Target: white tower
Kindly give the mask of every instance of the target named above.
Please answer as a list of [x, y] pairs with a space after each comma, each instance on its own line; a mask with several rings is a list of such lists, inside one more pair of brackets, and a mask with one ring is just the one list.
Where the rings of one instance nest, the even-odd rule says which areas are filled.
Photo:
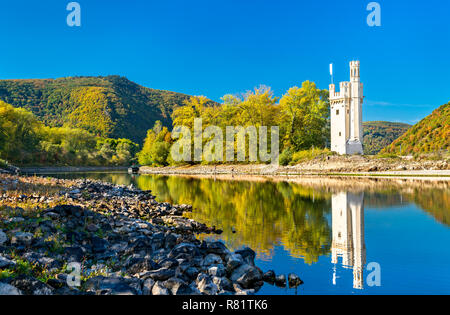
[[363, 136], [362, 117], [363, 89], [363, 85], [360, 81], [360, 61], [352, 61], [350, 64], [350, 82], [340, 82], [340, 92], [336, 92], [335, 85], [331, 84], [329, 88], [330, 95], [331, 117], [331, 150], [340, 154], [363, 154]]
[[[332, 263], [337, 265], [339, 258], [342, 258], [342, 267], [353, 269], [353, 287], [356, 289], [363, 289], [364, 280], [363, 277], [363, 272], [366, 261], [366, 252], [364, 234], [364, 193], [358, 193], [343, 192], [332, 195], [332, 232], [333, 236], [332, 245]], [[334, 273], [333, 277], [334, 285], [336, 280], [336, 276]]]

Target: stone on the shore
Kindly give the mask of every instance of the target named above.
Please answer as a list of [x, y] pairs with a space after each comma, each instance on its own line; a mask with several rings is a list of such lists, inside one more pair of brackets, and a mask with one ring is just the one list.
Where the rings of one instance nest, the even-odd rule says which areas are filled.
[[298, 275], [294, 274], [295, 273], [291, 273], [288, 275], [288, 279], [289, 287], [291, 288], [295, 288], [303, 284], [303, 282]]
[[181, 243], [173, 248], [169, 255], [169, 258], [174, 258], [176, 259], [179, 255], [183, 254], [192, 258], [198, 255], [199, 255], [199, 251], [197, 247], [193, 244], [187, 243]]
[[235, 251], [235, 254], [239, 254], [247, 264], [254, 266], [254, 262], [256, 255], [256, 253], [251, 249], [247, 247], [243, 249]]
[[164, 285], [159, 281], [157, 281], [154, 285], [152, 289], [152, 295], [170, 295], [170, 293], [168, 289], [164, 287]]
[[263, 279], [265, 282], [273, 284], [275, 282], [276, 276], [275, 272], [272, 270], [270, 270], [265, 273], [264, 272]]
[[217, 286], [208, 275], [203, 274], [199, 274], [196, 281], [198, 290], [202, 293], [208, 295], [216, 295], [219, 291], [218, 287]]
[[149, 278], [145, 280], [143, 284], [142, 294], [145, 295], [152, 295], [152, 291], [153, 287], [156, 282], [153, 279]]
[[0, 296], [17, 295], [22, 295], [22, 292], [18, 289], [15, 287], [5, 283], [0, 282]]
[[137, 295], [137, 290], [130, 285], [130, 281], [124, 278], [118, 277], [110, 277], [110, 278], [103, 276], [98, 276], [88, 280], [85, 284], [86, 289], [89, 291], [94, 292], [98, 295]]
[[33, 234], [24, 232], [18, 232], [14, 234], [12, 238], [11, 243], [15, 245], [23, 245], [27, 246], [31, 245], [33, 238]]
[[213, 277], [223, 277], [227, 275], [227, 273], [226, 268], [221, 264], [217, 264], [219, 265], [210, 266], [208, 269], [208, 274]]
[[16, 278], [12, 280], [10, 284], [18, 289], [26, 295], [53, 295], [54, 289], [42, 282], [30, 276], [21, 275]]
[[244, 264], [244, 261], [241, 255], [240, 254], [232, 253], [226, 257], [227, 265], [228, 270], [232, 271], [236, 268]]
[[286, 276], [283, 274], [279, 275], [277, 275], [275, 280], [275, 284], [279, 287], [286, 287]]
[[7, 268], [11, 267], [15, 265], [15, 262], [4, 257], [0, 254], [0, 268]]
[[204, 259], [202, 265], [206, 267], [213, 265], [222, 264], [223, 262], [222, 258], [219, 256], [215, 254], [208, 254]]
[[187, 283], [182, 280], [174, 277], [167, 280], [163, 283], [164, 287], [168, 289], [172, 294], [173, 295], [189, 295], [193, 293], [192, 289], [187, 285]]
[[253, 288], [254, 285], [257, 284], [262, 281], [262, 272], [257, 267], [247, 264], [245, 264], [241, 266], [234, 270], [230, 278], [232, 281], [237, 283], [245, 289]]
[[156, 281], [164, 281], [169, 279], [170, 278], [175, 276], [175, 271], [172, 269], [161, 268], [163, 269], [146, 272], [139, 275], [140, 278], [145, 280], [149, 278], [151, 278]]
[[4, 244], [8, 241], [8, 238], [6, 234], [1, 230], [0, 231], [0, 246]]

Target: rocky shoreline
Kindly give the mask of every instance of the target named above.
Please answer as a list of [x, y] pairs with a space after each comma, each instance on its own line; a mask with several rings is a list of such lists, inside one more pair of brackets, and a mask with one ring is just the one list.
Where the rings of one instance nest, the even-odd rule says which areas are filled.
[[346, 175], [361, 175], [384, 176], [388, 175], [407, 176], [450, 176], [450, 161], [446, 160], [428, 160], [418, 161], [406, 158], [378, 158], [366, 156], [320, 156], [311, 160], [305, 161], [295, 165], [287, 166], [264, 164], [242, 164], [202, 165], [163, 167], [140, 167], [140, 174], [162, 174], [185, 175], [222, 175], [226, 174], [235, 175], [259, 175], [274, 176], [297, 175], [333, 175], [337, 174]]
[[157, 202], [152, 192], [90, 180], [64, 180], [34, 177], [21, 177], [2, 174], [0, 178], [0, 294], [53, 295], [203, 295], [233, 294], [248, 295], [257, 293], [265, 282], [283, 286], [296, 287], [304, 283], [298, 276], [291, 274], [287, 277], [270, 271], [265, 273], [255, 265], [255, 252], [248, 247], [232, 252], [223, 243], [216, 241], [199, 241], [196, 236], [201, 233], [222, 233], [218, 230], [187, 218], [183, 214], [193, 210], [190, 205], [175, 205]]

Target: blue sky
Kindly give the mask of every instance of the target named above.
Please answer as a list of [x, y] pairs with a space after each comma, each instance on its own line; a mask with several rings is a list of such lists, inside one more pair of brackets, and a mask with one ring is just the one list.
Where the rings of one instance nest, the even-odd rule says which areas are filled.
[[450, 2], [445, 0], [388, 0], [380, 1], [382, 26], [371, 28], [366, 24], [368, 0], [308, 0], [207, 0], [160, 0], [80, 0], [82, 27], [69, 28], [66, 23], [68, 0], [24, 1], [3, 1], [0, 5], [0, 79], [43, 78], [54, 78], [66, 76], [120, 74], [144, 86], [196, 95], [205, 95], [215, 100], [226, 94], [244, 92], [262, 84], [271, 86], [278, 97], [290, 87], [301, 84], [303, 80], [312, 80], [321, 88], [327, 88], [330, 81], [328, 66], [331, 62], [335, 64], [335, 81], [349, 80], [349, 60], [357, 59], [361, 61], [361, 74], [365, 89], [364, 121], [383, 120], [415, 123], [441, 105], [450, 101], [450, 22]]

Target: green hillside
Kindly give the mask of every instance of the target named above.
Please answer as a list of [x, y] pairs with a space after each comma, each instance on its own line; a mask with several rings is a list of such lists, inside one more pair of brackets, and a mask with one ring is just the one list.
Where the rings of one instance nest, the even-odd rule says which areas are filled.
[[414, 126], [405, 134], [383, 150], [384, 153], [392, 153], [404, 155], [433, 153], [442, 152], [447, 152], [450, 148], [450, 103], [448, 103], [435, 110], [432, 114], [427, 117]]
[[363, 124], [364, 132], [364, 153], [367, 155], [374, 155], [379, 153], [382, 149], [391, 144], [402, 135], [407, 132], [411, 125], [400, 123], [390, 122], [376, 121], [374, 122], [366, 122]]
[[155, 122], [159, 119], [165, 125], [171, 125], [171, 114], [174, 107], [180, 105], [191, 96], [178, 93], [147, 88], [143, 87], [121, 76], [109, 76], [105, 77], [73, 77], [54, 79], [12, 80], [0, 80], [0, 100], [17, 107], [28, 109], [47, 125], [56, 127], [63, 126], [81, 128], [99, 136], [117, 138], [128, 138], [138, 143], [142, 143], [148, 129], [152, 128]]

